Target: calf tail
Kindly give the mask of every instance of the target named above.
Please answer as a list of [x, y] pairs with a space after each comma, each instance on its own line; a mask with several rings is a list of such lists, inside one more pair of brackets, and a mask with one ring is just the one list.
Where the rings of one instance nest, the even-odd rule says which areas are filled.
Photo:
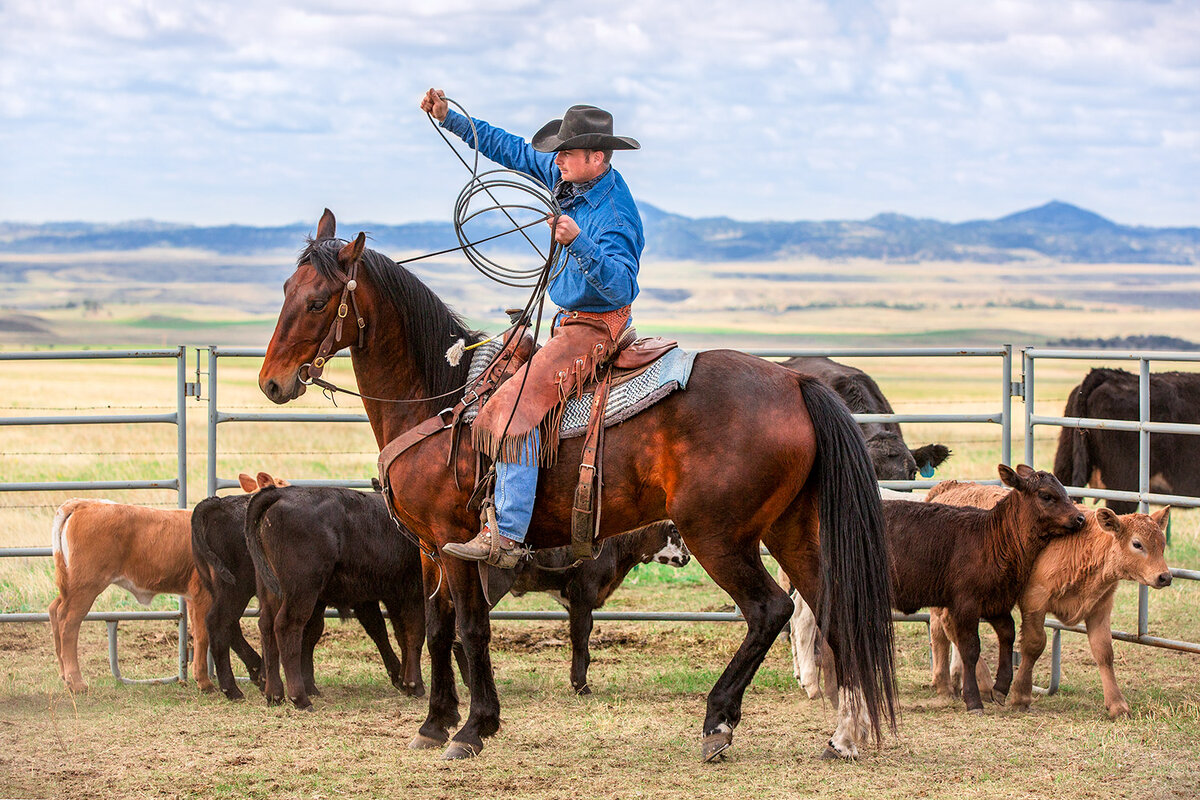
[[[236, 584], [236, 578], [212, 548], [208, 540], [208, 525], [204, 516], [194, 513], [192, 519], [192, 541], [194, 554], [198, 561], [202, 561], [212, 569], [222, 582], [231, 585]], [[207, 569], [199, 569], [198, 573], [202, 581], [211, 592], [212, 587], [207, 585], [210, 579]]]
[[280, 584], [269, 563], [262, 548], [260, 525], [261, 518], [272, 505], [284, 496], [276, 487], [268, 486], [256, 493], [250, 502], [246, 513], [245, 532], [246, 543], [259, 578], [261, 579], [268, 590], [277, 595], [281, 594]]
[[801, 389], [815, 432], [817, 444], [813, 472], [819, 497], [820, 553], [822, 580], [821, 626], [835, 655], [837, 680], [842, 688], [861, 691], [876, 741], [881, 739], [884, 719], [893, 733], [896, 728], [895, 675], [893, 645], [891, 574], [880, 495], [875, 475], [859, 428], [839, 396], [810, 377], [799, 376]]
[[52, 523], [51, 537], [52, 553], [55, 565], [55, 581], [61, 595], [68, 583], [69, 561], [70, 557], [69, 544], [66, 539], [66, 531], [70, 517], [79, 506], [90, 501], [80, 499], [71, 499], [61, 505], [57, 510]]

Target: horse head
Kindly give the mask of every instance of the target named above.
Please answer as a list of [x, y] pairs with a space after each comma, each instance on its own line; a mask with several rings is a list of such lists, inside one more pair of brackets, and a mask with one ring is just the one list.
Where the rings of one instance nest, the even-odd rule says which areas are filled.
[[369, 293], [360, 291], [359, 263], [364, 251], [365, 234], [361, 233], [350, 243], [335, 238], [336, 221], [332, 212], [326, 208], [318, 224], [316, 236], [310, 240], [298, 260], [297, 269], [284, 285], [284, 302], [260, 372], [259, 385], [264, 394], [275, 403], [283, 404], [302, 395], [311, 379], [319, 376], [327, 360], [344, 347], [363, 344], [365, 320], [369, 318], [373, 300]]

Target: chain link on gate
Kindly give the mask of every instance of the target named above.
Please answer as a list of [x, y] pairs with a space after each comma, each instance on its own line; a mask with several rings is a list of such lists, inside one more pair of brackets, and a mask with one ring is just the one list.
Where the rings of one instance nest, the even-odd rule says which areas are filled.
[[[1021, 351], [1023, 373], [1015, 382], [1012, 373], [1013, 346], [993, 348], [827, 348], [755, 350], [746, 352], [769, 359], [799, 356], [922, 358], [999, 358], [999, 410], [980, 414], [855, 414], [859, 422], [987, 423], [1000, 425], [1001, 461], [1011, 463], [1013, 396], [1025, 401], [1025, 463], [1034, 464], [1033, 431], [1037, 424], [1138, 431], [1141, 448], [1140, 488], [1137, 493], [1067, 487], [1072, 496], [1139, 501], [1143, 510], [1148, 502], [1200, 507], [1200, 499], [1150, 493], [1147, 448], [1151, 432], [1200, 434], [1200, 426], [1149, 422], [1149, 362], [1157, 360], [1200, 362], [1200, 353], [1113, 353], [1106, 351], [1064, 351], [1029, 348]], [[236, 480], [218, 476], [218, 426], [226, 423], [319, 422], [366, 422], [365, 413], [285, 413], [238, 410], [222, 411], [218, 404], [221, 358], [263, 358], [264, 348], [195, 347], [195, 380], [187, 381], [186, 346], [165, 350], [0, 353], [1, 361], [115, 359], [177, 359], [176, 411], [171, 414], [149, 414], [36, 417], [0, 417], [0, 426], [169, 423], [177, 425], [177, 477], [125, 481], [0, 483], [0, 491], [27, 492], [130, 489], [175, 489], [180, 509], [187, 507], [186, 397], [206, 405], [207, 496], [239, 485]], [[1142, 412], [1139, 421], [1110, 421], [1042, 416], [1035, 413], [1035, 361], [1039, 359], [1138, 360], [1141, 379]], [[85, 619], [106, 622], [109, 632], [110, 667], [115, 677], [128, 683], [185, 680], [188, 659], [186, 602], [181, 598], [177, 612], [91, 612]], [[125, 620], [178, 620], [180, 646], [178, 676], [135, 681], [121, 676], [117, 655], [116, 623]], [[649, 621], [740, 621], [738, 612], [649, 612], [596, 612], [596, 620]], [[1200, 653], [1200, 644], [1174, 641], [1148, 635], [1149, 620], [1145, 586], [1140, 588], [1138, 633], [1113, 632], [1113, 639]], [[1053, 620], [1046, 622], [1053, 632], [1050, 694], [1060, 685], [1061, 632], [1086, 632], [1081, 626], [1066, 626]], [[493, 620], [566, 620], [566, 611], [521, 612], [492, 611]], [[294, 480], [295, 485], [370, 488], [370, 480]], [[50, 548], [25, 547], [0, 549], [0, 557], [50, 557]], [[48, 622], [46, 613], [0, 613], [0, 622]], [[925, 489], [935, 484], [935, 480], [885, 481], [884, 486], [897, 489]], [[1200, 580], [1200, 571], [1172, 569], [1172, 576], [1190, 580]], [[927, 613], [908, 616], [895, 615], [896, 621], [929, 622]], [[207, 370], [201, 370], [202, 358], [207, 360]]]

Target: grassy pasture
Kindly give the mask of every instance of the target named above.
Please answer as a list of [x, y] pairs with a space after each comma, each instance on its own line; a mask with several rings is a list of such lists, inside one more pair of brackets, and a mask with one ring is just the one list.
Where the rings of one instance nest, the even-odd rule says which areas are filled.
[[[897, 625], [900, 732], [856, 765], [815, 760], [834, 723], [831, 709], [806, 699], [793, 680], [785, 641], [773, 648], [749, 692], [730, 761], [710, 767], [696, 763], [705, 695], [741, 639], [742, 626], [728, 624], [598, 623], [593, 639], [592, 698], [572, 698], [567, 682], [568, 640], [565, 624], [496, 623], [494, 656], [505, 726], [478, 761], [449, 765], [404, 747], [424, 716], [424, 702], [400, 697], [388, 684], [371, 645], [355, 623], [333, 621], [317, 654], [317, 679], [324, 692], [313, 715], [264, 706], [254, 690], [241, 705], [196, 693], [194, 686], [119, 686], [108, 674], [103, 624], [85, 624], [80, 647], [91, 693], [71, 699], [57, 678], [47, 624], [0, 625], [0, 796], [252, 797], [413, 796], [780, 797], [1190, 797], [1200, 794], [1200, 694], [1195, 656], [1116, 642], [1117, 673], [1135, 714], [1116, 723], [1104, 719], [1099, 679], [1083, 636], [1065, 634], [1063, 688], [1025, 715], [990, 706], [981, 720], [931, 696], [924, 626]], [[173, 425], [3, 428], [0, 481], [173, 478], [177, 466]], [[0, 362], [1, 415], [174, 411], [175, 362]], [[366, 424], [228, 424], [219, 429], [220, 476], [263, 469], [290, 478], [370, 478], [376, 449]], [[874, 375], [899, 412], [992, 412], [1001, 404], [999, 359], [861, 359], [846, 359]], [[607, 608], [728, 611], [729, 601], [694, 564], [683, 570], [639, 567]], [[998, 425], [906, 424], [908, 442], [941, 441], [956, 451], [938, 477], [991, 478], [1000, 455]], [[0, 494], [0, 547], [47, 545], [53, 509], [69, 495]], [[172, 623], [122, 623], [122, 670], [131, 677], [172, 674], [177, 646]], [[54, 594], [48, 559], [0, 560], [0, 609], [42, 612]], [[1170, 638], [1200, 640], [1200, 586], [1182, 581], [1151, 595], [1151, 633]], [[219, 397], [221, 409], [274, 410], [258, 391], [255, 360], [222, 360]], [[1090, 364], [1051, 361], [1038, 368], [1038, 408], [1057, 410]], [[205, 495], [205, 404], [188, 399], [189, 502]], [[1200, 510], [1176, 513], [1169, 559], [1175, 566], [1200, 567]], [[1113, 628], [1136, 630], [1136, 587], [1121, 587]], [[173, 508], [174, 492], [105, 492], [111, 499]], [[1036, 441], [1036, 466], [1050, 466], [1057, 429], [1042, 429]], [[97, 601], [96, 609], [136, 609], [132, 596], [112, 587]], [[506, 598], [501, 608], [558, 608], [546, 597]], [[353, 387], [348, 363], [334, 363], [329, 379]], [[295, 406], [328, 411], [325, 398], [310, 392]], [[361, 409], [350, 397], [340, 404], [349, 414]], [[1043, 685], [1048, 675], [1048, 653], [1038, 671]], [[175, 600], [159, 597], [155, 608], [172, 608]], [[1013, 443], [1014, 461], [1024, 452], [1019, 436]]]

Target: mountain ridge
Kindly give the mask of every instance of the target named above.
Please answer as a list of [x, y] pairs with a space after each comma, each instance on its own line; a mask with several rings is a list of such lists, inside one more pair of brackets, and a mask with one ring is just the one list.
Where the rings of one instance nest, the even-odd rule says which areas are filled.
[[[864, 220], [786, 221], [777, 220], [741, 221], [726, 216], [691, 218], [639, 201], [647, 242], [644, 258], [703, 261], [767, 261], [806, 257], [836, 260], [856, 258], [904, 262], [935, 261], [1018, 262], [1045, 258], [1084, 263], [1154, 263], [1183, 265], [1200, 263], [1200, 227], [1157, 227], [1121, 225], [1093, 212], [1059, 200], [990, 220], [974, 220], [952, 223], [886, 211]], [[297, 251], [313, 227], [306, 223], [271, 226], [220, 225], [200, 226], [143, 219], [119, 223], [58, 222], [40, 223], [0, 222], [0, 254], [34, 254], [137, 250], [156, 247], [201, 249], [221, 254]], [[451, 223], [428, 221], [392, 225], [381, 223], [342, 223], [342, 231], [368, 230], [374, 248], [385, 251], [434, 251], [458, 245]], [[528, 246], [518, 237], [495, 240], [494, 251], [527, 253]], [[492, 221], [482, 221], [489, 233], [501, 229]]]

